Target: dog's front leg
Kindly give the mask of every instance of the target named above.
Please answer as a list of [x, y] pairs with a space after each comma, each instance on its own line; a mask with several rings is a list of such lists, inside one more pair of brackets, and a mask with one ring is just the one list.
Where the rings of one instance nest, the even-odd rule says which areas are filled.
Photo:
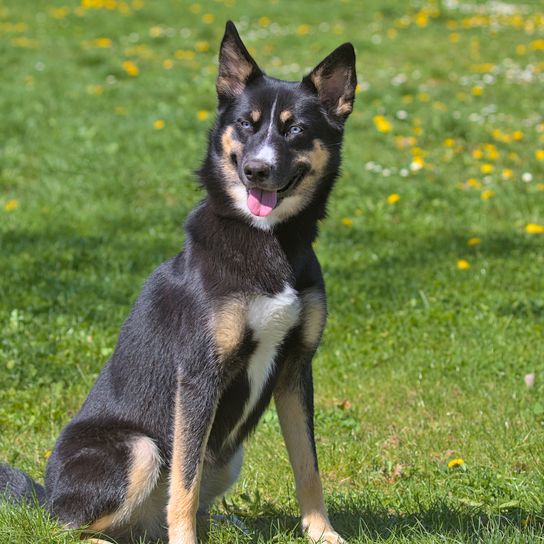
[[169, 544], [197, 544], [196, 517], [199, 504], [199, 496], [204, 456], [208, 439], [216, 408], [216, 395], [219, 388], [209, 378], [199, 377], [197, 382], [185, 383], [179, 382], [174, 409], [174, 422], [170, 476], [170, 495], [167, 507], [167, 516]]
[[299, 379], [288, 381], [284, 379], [274, 393], [276, 406], [282, 431], [295, 478], [297, 496], [301, 511], [302, 519], [302, 527], [312, 543], [340, 544], [345, 542], [331, 526], [324, 504], [322, 486], [318, 468], [314, 437], [313, 416], [313, 391], [311, 365], [309, 360], [301, 373]]

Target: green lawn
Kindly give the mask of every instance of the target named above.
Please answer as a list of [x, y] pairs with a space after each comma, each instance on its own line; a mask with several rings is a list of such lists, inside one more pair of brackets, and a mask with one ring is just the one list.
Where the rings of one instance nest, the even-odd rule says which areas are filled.
[[[318, 449], [327, 502], [335, 527], [351, 542], [497, 542], [544, 543], [544, 49], [544, 11], [541, 3], [355, 1], [269, 1], [217, 0], [204, 3], [158, 0], [0, 0], [0, 250], [0, 457], [40, 479], [56, 436], [80, 405], [115, 344], [118, 331], [147, 274], [182, 247], [182, 221], [202, 195], [192, 173], [202, 159], [215, 105], [216, 54], [226, 18], [233, 18], [256, 60], [275, 77], [297, 79], [342, 41], [353, 41], [358, 54], [359, 90], [355, 111], [347, 125], [343, 169], [316, 247], [327, 280], [330, 314], [325, 337], [315, 362]], [[247, 535], [230, 525], [211, 529], [210, 543], [300, 541], [294, 488], [274, 409], [269, 410], [249, 444], [242, 478], [217, 511], [239, 514], [248, 528]], [[0, 507], [0, 541], [11, 544], [79, 542], [78, 535], [64, 533], [39, 510]], [[528, 373], [536, 375], [532, 388], [524, 383]], [[464, 459], [463, 465], [447, 467], [453, 459]]]

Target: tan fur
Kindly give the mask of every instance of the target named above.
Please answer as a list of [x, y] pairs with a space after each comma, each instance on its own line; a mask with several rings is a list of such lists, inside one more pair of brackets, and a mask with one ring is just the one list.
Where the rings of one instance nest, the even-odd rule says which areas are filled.
[[[234, 44], [226, 43], [223, 47], [221, 51], [220, 74], [217, 80], [216, 85], [218, 93], [228, 95], [234, 97], [242, 93], [245, 88], [245, 83], [252, 72], [253, 66], [248, 62], [244, 60], [240, 57]], [[221, 69], [223, 65], [227, 67], [228, 72]]]
[[301, 164], [306, 164], [310, 167], [310, 171], [299, 184], [294, 193], [285, 199], [275, 212], [279, 222], [295, 215], [302, 209], [303, 209], [313, 194], [316, 185], [322, 178], [325, 173], [330, 155], [323, 142], [318, 139], [314, 139], [312, 150], [300, 153], [295, 160]]
[[157, 482], [160, 474], [161, 462], [157, 446], [149, 437], [141, 436], [134, 439], [132, 443], [132, 464], [129, 473], [127, 491], [123, 504], [114, 512], [98, 519], [89, 526], [89, 530], [99, 532], [112, 528], [118, 528], [129, 523], [132, 515], [138, 507], [142, 505], [151, 493]]
[[256, 123], [258, 122], [261, 116], [261, 111], [255, 110], [251, 112], [250, 116], [253, 122]]
[[222, 149], [221, 166], [226, 181], [230, 184], [240, 183], [238, 174], [234, 165], [231, 159], [231, 155], [235, 154], [238, 160], [241, 160], [241, 155], [243, 148], [242, 143], [235, 139], [233, 135], [234, 129], [232, 125], [228, 125], [222, 135], [221, 140]]
[[353, 108], [352, 101], [343, 97], [341, 97], [336, 108], [336, 114], [341, 117], [349, 115], [352, 111]]
[[218, 354], [222, 358], [233, 352], [242, 340], [246, 324], [245, 319], [245, 315], [247, 311], [247, 306], [245, 302], [238, 298], [232, 298], [221, 304], [220, 308], [215, 312], [212, 321], [212, 326]]
[[326, 304], [322, 294], [318, 291], [312, 289], [301, 292], [302, 306], [302, 335], [304, 343], [310, 347], [314, 347], [318, 344], [325, 325], [326, 317]]
[[288, 110], [283, 110], [280, 114], [280, 120], [282, 123], [286, 123], [291, 119], [293, 118], [292, 112]]
[[205, 447], [209, 433], [209, 429], [202, 448], [198, 469], [195, 478], [188, 489], [184, 480], [184, 447], [185, 443], [184, 430], [184, 423], [180, 406], [180, 393], [178, 388], [175, 402], [174, 431], [170, 480], [170, 496], [167, 507], [167, 515], [169, 544], [197, 544], [196, 523], [196, 516], [199, 504], [199, 496]]
[[284, 390], [275, 394], [276, 406], [282, 431], [284, 437], [295, 478], [297, 496], [301, 511], [303, 528], [312, 542], [337, 543], [342, 541], [330, 524], [324, 503], [320, 477], [315, 465], [315, 459], [308, 434], [306, 418], [301, 404], [300, 397], [296, 392]]

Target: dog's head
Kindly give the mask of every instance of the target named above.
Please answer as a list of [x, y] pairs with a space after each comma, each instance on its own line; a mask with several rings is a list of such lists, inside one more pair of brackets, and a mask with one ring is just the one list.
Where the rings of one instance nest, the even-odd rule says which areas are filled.
[[[253, 59], [242, 42], [233, 23], [228, 21], [221, 45], [217, 83], [218, 113], [216, 122], [211, 134], [209, 153], [200, 175], [216, 206], [221, 206], [223, 213], [240, 215], [257, 227], [268, 229], [296, 215], [314, 204], [324, 209], [327, 196], [338, 173], [344, 123], [352, 110], [356, 86], [355, 55], [352, 45], [347, 43], [337, 48], [300, 82], [288, 82], [266, 76]], [[211, 167], [215, 175], [206, 174]]]

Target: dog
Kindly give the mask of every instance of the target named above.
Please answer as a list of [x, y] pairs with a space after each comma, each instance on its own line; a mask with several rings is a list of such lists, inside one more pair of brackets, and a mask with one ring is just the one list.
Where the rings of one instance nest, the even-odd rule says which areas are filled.
[[294, 474], [303, 528], [311, 542], [337, 543], [345, 542], [332, 527], [325, 508], [314, 442], [312, 360], [324, 329], [327, 311], [323, 277], [312, 244], [318, 234], [318, 222], [325, 217], [328, 197], [339, 174], [344, 125], [353, 107], [356, 85], [355, 52], [350, 43], [339, 46], [298, 83], [270, 78], [260, 69], [244, 45], [233, 23], [229, 21], [221, 44], [217, 82], [218, 107], [205, 158], [197, 174], [207, 195], [188, 216], [184, 251], [158, 267], [149, 278], [121, 330], [114, 353], [103, 368], [83, 406], [59, 436], [47, 466], [44, 489], [22, 473], [4, 464], [0, 470], [0, 485], [15, 501], [34, 496], [67, 528], [83, 528], [88, 538], [95, 534], [126, 543], [138, 538], [167, 539], [170, 544], [196, 544], [197, 518], [236, 481], [241, 469], [244, 443], [273, 397]]

